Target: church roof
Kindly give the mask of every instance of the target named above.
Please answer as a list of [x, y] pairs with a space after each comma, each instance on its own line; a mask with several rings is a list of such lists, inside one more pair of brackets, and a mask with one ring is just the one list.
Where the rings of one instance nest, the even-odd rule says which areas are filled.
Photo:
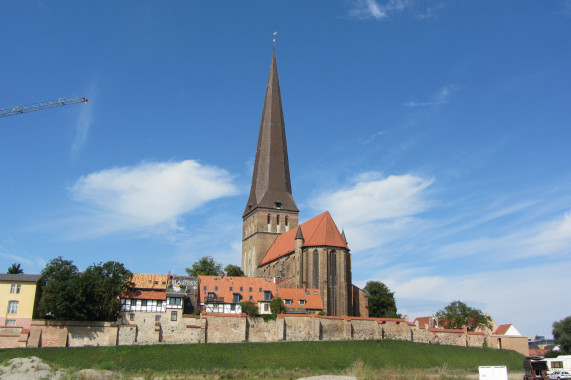
[[254, 165], [250, 195], [243, 216], [247, 216], [257, 208], [278, 209], [295, 212], [299, 211], [293, 198], [292, 193], [285, 129], [276, 60], [274, 51], [272, 57], [260, 127], [256, 155]]
[[349, 249], [345, 240], [339, 231], [329, 212], [327, 211], [315, 217], [279, 236], [276, 239], [258, 266], [264, 265], [288, 254], [294, 252], [295, 248], [295, 239], [298, 233], [298, 229], [301, 229], [304, 239], [302, 247], [321, 246], [328, 246]]

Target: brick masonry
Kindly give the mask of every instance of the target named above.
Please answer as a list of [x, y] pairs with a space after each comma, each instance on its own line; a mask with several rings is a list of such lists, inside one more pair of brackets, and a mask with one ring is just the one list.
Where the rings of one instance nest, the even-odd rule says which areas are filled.
[[[221, 343], [296, 341], [373, 340], [391, 339], [427, 343], [475, 347], [483, 347], [485, 339], [492, 348], [498, 341], [481, 333], [475, 333], [464, 330], [451, 330], [422, 328], [404, 319], [388, 319], [349, 317], [332, 317], [312, 315], [279, 315], [277, 319], [266, 322], [261, 318], [251, 318], [244, 315], [203, 315], [199, 316], [183, 315], [175, 321], [166, 320], [156, 321], [153, 315], [137, 318], [133, 321], [107, 322], [74, 322], [34, 320], [29, 330], [16, 328], [3, 328], [0, 332], [0, 348], [25, 347], [65, 347], [158, 344]], [[509, 339], [502, 338], [503, 348], [521, 352], [523, 344], [518, 341], [512, 344]]]

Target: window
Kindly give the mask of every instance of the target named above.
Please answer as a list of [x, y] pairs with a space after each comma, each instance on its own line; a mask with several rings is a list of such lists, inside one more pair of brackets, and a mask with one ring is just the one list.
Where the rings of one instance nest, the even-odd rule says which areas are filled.
[[264, 301], [271, 301], [271, 291], [264, 291]]
[[207, 286], [203, 286], [203, 291], [206, 292], [207, 288]]
[[269, 311], [269, 306], [271, 306], [267, 303], [265, 303], [264, 306], [264, 311]]
[[15, 293], [15, 284], [12, 284], [11, 287], [10, 292], [11, 294]]
[[236, 294], [238, 293], [234, 294], [233, 295], [233, 303], [235, 303], [235, 304], [240, 302], [240, 294]]
[[259, 288], [259, 292], [261, 293], [262, 292], [262, 288]]
[[155, 315], [155, 322], [160, 322], [161, 318], [161, 315]]
[[243, 291], [243, 287], [240, 287], [240, 291]]
[[292, 300], [290, 299], [286, 299], [285, 301], [285, 305], [290, 305], [292, 304]]
[[134, 321], [135, 317], [135, 314], [134, 313], [130, 313], [129, 315], [129, 319], [130, 321]]
[[16, 287], [16, 291], [17, 295], [19, 292], [20, 294], [21, 286], [19, 283]]
[[215, 286], [215, 291], [218, 291], [218, 286]]
[[142, 306], [145, 307], [147, 306], [147, 300], [142, 300]]
[[229, 287], [229, 291], [233, 291], [233, 287]]
[[181, 305], [181, 301], [182, 299], [178, 297], [169, 297], [169, 304], [172, 305]]
[[160, 308], [161, 306], [162, 308], [162, 301], [160, 300], [158, 300], [156, 304], [156, 306]]
[[276, 220], [276, 224], [279, 225], [280, 225], [280, 215], [277, 215]]
[[305, 305], [306, 303], [306, 301], [304, 300], [299, 300], [299, 304], [301, 305]]
[[288, 224], [288, 216], [285, 216], [285, 225], [287, 228]]
[[316, 291], [314, 291], [314, 295], [318, 295], [318, 292]]
[[251, 287], [249, 287], [249, 292], [252, 292], [253, 290], [253, 288]]
[[177, 311], [171, 311], [171, 321], [177, 321]]
[[249, 298], [249, 300], [253, 300], [253, 296], [250, 295]]
[[233, 311], [237, 310], [236, 309], [236, 304], [231, 304], [230, 306], [230, 310]]
[[135, 299], [131, 299], [130, 301], [130, 305], [132, 306], [136, 306], [137, 302], [137, 300]]
[[5, 323], [6, 326], [15, 326], [16, 324], [16, 320], [12, 319], [7, 319]]
[[563, 362], [561, 361], [552, 361], [551, 363], [551, 367], [554, 368], [563, 368]]

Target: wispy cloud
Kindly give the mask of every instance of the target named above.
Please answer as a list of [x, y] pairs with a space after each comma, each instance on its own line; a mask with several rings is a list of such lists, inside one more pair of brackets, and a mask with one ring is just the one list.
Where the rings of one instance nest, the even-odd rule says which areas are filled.
[[87, 230], [86, 235], [101, 235], [122, 231], [154, 230], [166, 233], [181, 230], [177, 219], [182, 215], [195, 210], [212, 200], [237, 194], [238, 190], [232, 182], [233, 178], [226, 170], [204, 165], [192, 159], [179, 162], [166, 162], [152, 163], [144, 162], [136, 166], [107, 169], [81, 177], [69, 190], [73, 199], [85, 206], [80, 224]]
[[384, 131], [379, 131], [373, 134], [366, 140], [362, 143], [362, 145], [366, 145], [370, 143], [378, 137], [384, 134]]
[[446, 85], [441, 88], [433, 95], [429, 101], [410, 101], [402, 105], [409, 107], [415, 107], [436, 106], [444, 104], [449, 103], [454, 92], [456, 92], [459, 88], [455, 85]]
[[349, 10], [349, 17], [355, 19], [363, 20], [364, 19], [374, 19], [378, 20], [386, 18], [393, 12], [402, 12], [406, 7], [410, 5], [411, 1], [407, 0], [391, 0], [381, 5], [375, 0], [355, 0], [352, 10]]
[[87, 97], [90, 101], [86, 104], [82, 104], [82, 106], [76, 124], [74, 141], [72, 142], [71, 153], [72, 160], [75, 160], [80, 151], [87, 142], [89, 131], [93, 122], [93, 112], [94, 102], [96, 95], [96, 89], [95, 82], [92, 81], [87, 92]]
[[355, 20], [369, 20], [367, 19], [380, 20], [387, 19], [392, 16], [406, 11], [410, 16], [419, 20], [436, 19], [438, 10], [444, 8], [444, 4], [441, 0], [435, 2], [431, 1], [422, 3], [412, 0], [390, 0], [386, 1], [372, 0], [353, 0], [351, 3], [352, 7], [348, 12], [348, 17]]
[[414, 223], [414, 216], [424, 211], [430, 206], [430, 202], [426, 199], [425, 190], [433, 183], [433, 179], [426, 179], [412, 175], [393, 175], [385, 178], [379, 172], [368, 172], [358, 176], [351, 187], [323, 193], [310, 202], [316, 210], [330, 210], [336, 219], [346, 230], [350, 239], [356, 243], [352, 244], [352, 249], [365, 249], [381, 245], [387, 240], [398, 236], [400, 232], [404, 231]]

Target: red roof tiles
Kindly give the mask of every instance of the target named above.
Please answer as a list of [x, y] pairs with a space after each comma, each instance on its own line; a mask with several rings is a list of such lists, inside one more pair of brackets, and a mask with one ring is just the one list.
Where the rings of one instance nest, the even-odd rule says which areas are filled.
[[494, 333], [496, 335], [505, 335], [506, 333], [512, 325], [513, 324], [506, 324], [498, 326]]
[[[292, 303], [284, 306], [291, 308], [299, 308], [315, 310], [322, 310], [323, 306], [319, 289], [312, 289], [290, 288], [277, 288], [277, 296], [284, 300], [291, 300]], [[300, 303], [300, 300], [305, 301], [304, 304]]]
[[339, 231], [328, 211], [327, 211], [309, 220], [297, 227], [277, 237], [272, 245], [258, 266], [264, 265], [288, 254], [294, 252], [295, 248], [295, 239], [298, 229], [301, 228], [304, 239], [303, 247], [320, 246], [329, 246], [343, 248], [349, 250], [346, 242]]
[[210, 276], [199, 276], [200, 289], [199, 294], [199, 302], [203, 303], [208, 293], [214, 293], [217, 298], [222, 299], [224, 303], [233, 303], [233, 295], [238, 294], [242, 295], [240, 301], [249, 301], [251, 296], [253, 302], [264, 301], [264, 291], [270, 291], [273, 297], [276, 293], [276, 287], [271, 278], [255, 277]]
[[133, 276], [132, 281], [134, 285], [134, 288], [139, 289], [166, 290], [168, 281], [168, 275], [154, 274], [142, 274], [134, 273]]

